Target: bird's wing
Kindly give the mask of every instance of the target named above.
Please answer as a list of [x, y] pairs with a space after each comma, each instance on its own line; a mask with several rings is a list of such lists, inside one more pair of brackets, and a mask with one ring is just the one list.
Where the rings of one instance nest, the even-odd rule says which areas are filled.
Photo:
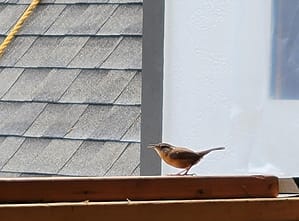
[[184, 159], [188, 160], [193, 159], [191, 160], [197, 161], [199, 159], [199, 155], [196, 153], [188, 149], [184, 148], [179, 148], [181, 149], [171, 151], [171, 153], [169, 155], [170, 158], [175, 159], [186, 160]]

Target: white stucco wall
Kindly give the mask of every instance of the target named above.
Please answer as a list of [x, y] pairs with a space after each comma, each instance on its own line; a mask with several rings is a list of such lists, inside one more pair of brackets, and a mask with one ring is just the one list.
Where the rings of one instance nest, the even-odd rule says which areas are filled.
[[[226, 145], [226, 152], [215, 152], [208, 156], [197, 166], [190, 171], [199, 174], [241, 174], [254, 173], [273, 174], [281, 176], [299, 175], [299, 164], [297, 158], [299, 151], [299, 102], [282, 100], [271, 100], [269, 96], [271, 41], [271, 0], [187, 0], [166, 0], [165, 25], [164, 95], [163, 126], [163, 141], [199, 150], [203, 148]], [[178, 171], [163, 164], [162, 174]]]

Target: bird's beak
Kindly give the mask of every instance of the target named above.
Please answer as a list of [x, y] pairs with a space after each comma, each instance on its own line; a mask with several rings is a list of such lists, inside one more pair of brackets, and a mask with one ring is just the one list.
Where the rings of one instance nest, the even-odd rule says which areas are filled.
[[155, 148], [156, 144], [150, 144], [146, 147], [151, 149]]

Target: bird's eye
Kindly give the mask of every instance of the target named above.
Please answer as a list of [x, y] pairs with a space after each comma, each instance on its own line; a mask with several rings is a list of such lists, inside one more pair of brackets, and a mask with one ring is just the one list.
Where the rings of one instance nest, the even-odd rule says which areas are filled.
[[168, 146], [162, 146], [161, 149], [163, 151], [167, 151], [169, 149]]

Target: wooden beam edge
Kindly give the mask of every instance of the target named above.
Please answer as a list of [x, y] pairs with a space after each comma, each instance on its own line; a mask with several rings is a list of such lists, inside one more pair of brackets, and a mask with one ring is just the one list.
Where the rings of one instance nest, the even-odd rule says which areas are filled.
[[278, 198], [273, 199], [261, 198], [262, 199], [206, 200], [191, 200], [169, 201], [134, 201], [112, 202], [93, 202], [63, 203], [29, 204], [0, 205], [0, 220], [31, 220], [29, 221], [41, 220], [48, 221], [53, 220], [57, 221], [62, 220], [70, 220], [74, 221], [85, 220], [125, 220], [136, 221], [141, 219], [146, 221], [155, 220], [170, 220], [174, 221], [191, 220], [195, 219], [209, 221], [240, 221], [238, 220], [247, 221], [251, 220], [268, 221], [298, 220], [299, 214], [299, 198], [282, 199]]
[[0, 202], [4, 203], [7, 202], [17, 203], [26, 202], [56, 202], [67, 201], [71, 202], [88, 200], [93, 201], [118, 201], [127, 199], [134, 200], [156, 200], [160, 199], [167, 200], [222, 198], [276, 197], [278, 194], [278, 178], [273, 176], [229, 176], [217, 177], [213, 176], [207, 177], [167, 176], [163, 177], [159, 176], [157, 177], [103, 177], [71, 178], [28, 178], [0, 179]]

